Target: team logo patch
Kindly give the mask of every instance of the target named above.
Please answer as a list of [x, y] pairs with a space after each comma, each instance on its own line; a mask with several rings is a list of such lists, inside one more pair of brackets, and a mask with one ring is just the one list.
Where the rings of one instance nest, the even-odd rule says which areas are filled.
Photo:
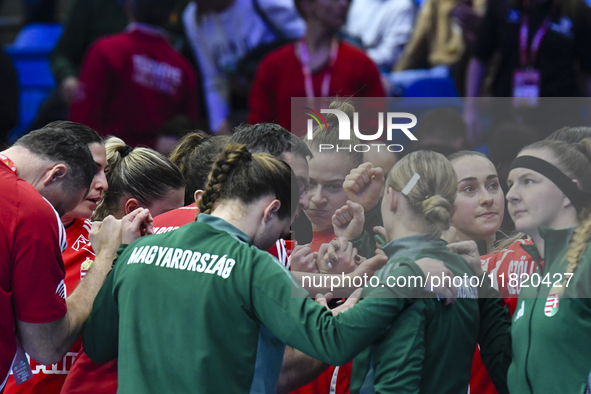
[[65, 280], [61, 280], [56, 289], [56, 293], [60, 298], [65, 299], [66, 297], [66, 287], [64, 281]]
[[554, 316], [558, 312], [559, 306], [559, 302], [560, 294], [557, 292], [551, 292], [547, 299], [546, 306], [545, 304], [544, 312], [546, 316], [550, 317]]
[[94, 261], [87, 257], [85, 261], [81, 264], [80, 271], [80, 279], [82, 280], [90, 268]]

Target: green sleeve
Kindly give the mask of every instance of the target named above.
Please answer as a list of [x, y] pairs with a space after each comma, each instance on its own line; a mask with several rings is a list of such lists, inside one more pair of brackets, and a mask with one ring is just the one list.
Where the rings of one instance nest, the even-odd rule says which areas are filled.
[[51, 63], [53, 72], [58, 82], [59, 83], [69, 76], [78, 76], [85, 52], [87, 49], [86, 26], [88, 19], [92, 17], [91, 12], [90, 1], [84, 0], [73, 0], [68, 9], [65, 19], [63, 33], [54, 50], [51, 57]]
[[90, 315], [84, 324], [83, 331], [83, 347], [87, 355], [96, 363], [105, 363], [118, 357], [118, 346], [119, 314], [118, 305], [115, 297], [114, 288], [114, 283], [116, 272], [116, 263], [119, 258], [125, 249], [126, 245], [122, 245], [117, 252], [117, 258], [114, 262], [115, 267], [108, 274], [103, 285], [99, 291], [94, 301], [92, 310]]
[[494, 298], [495, 295], [501, 296], [497, 291], [492, 288], [486, 282], [479, 292], [480, 294], [479, 302], [480, 318], [479, 333], [478, 340], [480, 348], [480, 354], [487, 371], [499, 394], [503, 394], [508, 393], [507, 382], [507, 373], [511, 360], [511, 324], [509, 312], [503, 302], [500, 298]]
[[381, 207], [382, 199], [380, 198], [376, 206], [372, 208], [372, 209], [365, 213], [365, 217], [364, 228], [369, 234], [373, 234], [373, 227], [378, 226], [383, 226], [383, 219], [381, 213]]
[[360, 236], [355, 239], [351, 240], [353, 247], [357, 249], [359, 255], [368, 258], [372, 258], [375, 254], [375, 245], [372, 241], [370, 236], [365, 229]]
[[[389, 298], [366, 298], [346, 312], [333, 317], [331, 312], [307, 297], [307, 293], [283, 268], [276, 265], [271, 269], [268, 264], [256, 264], [251, 291], [252, 307], [259, 321], [284, 343], [297, 349], [316, 359], [331, 365], [342, 365], [348, 362], [380, 334], [392, 320], [404, 307], [408, 300], [404, 297], [412, 297], [415, 289], [410, 287], [386, 289], [390, 292]], [[402, 265], [391, 275], [413, 276], [416, 272], [407, 265]]]
[[[425, 354], [425, 327], [426, 323], [425, 312], [425, 300], [419, 299], [407, 307], [392, 323], [382, 340], [372, 345], [371, 361], [373, 369], [369, 374], [373, 374], [373, 389], [376, 393], [391, 392], [412, 394], [419, 393]], [[367, 379], [367, 385], [371, 379]]]

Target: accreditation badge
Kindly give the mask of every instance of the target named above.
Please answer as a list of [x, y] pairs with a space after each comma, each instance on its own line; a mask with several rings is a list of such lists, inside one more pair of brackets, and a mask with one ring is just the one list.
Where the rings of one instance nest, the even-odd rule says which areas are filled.
[[551, 290], [545, 305], [544, 312], [547, 317], [555, 316], [559, 309], [559, 304], [560, 296], [562, 292], [562, 287], [558, 287], [554, 286]]
[[513, 76], [513, 107], [518, 108], [524, 107], [527, 108], [535, 108], [539, 105], [541, 75], [539, 70], [531, 68], [523, 69], [515, 70]]

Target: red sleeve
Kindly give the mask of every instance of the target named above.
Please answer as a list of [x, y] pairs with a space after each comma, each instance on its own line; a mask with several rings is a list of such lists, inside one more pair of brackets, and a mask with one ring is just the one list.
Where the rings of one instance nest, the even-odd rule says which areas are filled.
[[363, 54], [364, 60], [362, 64], [364, 65], [359, 68], [364, 71], [362, 71], [361, 87], [360, 92], [357, 96], [360, 97], [385, 97], [385, 93], [383, 87], [379, 70], [375, 64], [370, 58]]
[[39, 199], [32, 204], [23, 203], [20, 207], [13, 248], [15, 258], [12, 287], [13, 291], [13, 303], [17, 319], [24, 322], [33, 323], [46, 323], [58, 320], [66, 314], [65, 292], [63, 281], [65, 275], [60, 246], [60, 225], [57, 215], [48, 202]]
[[104, 41], [100, 40], [89, 49], [84, 60], [80, 76], [80, 95], [76, 98], [72, 104], [70, 112], [69, 120], [87, 125], [100, 133], [105, 132], [104, 129], [108, 111], [108, 101], [114, 99], [109, 94], [109, 86], [111, 86], [111, 75], [112, 69], [107, 57], [107, 48], [103, 45]]
[[266, 57], [259, 66], [256, 73], [255, 79], [251, 88], [249, 99], [249, 106], [250, 110], [248, 118], [248, 123], [253, 124], [276, 121], [277, 116], [276, 101], [276, 92], [277, 86], [276, 76], [274, 72], [274, 57]]

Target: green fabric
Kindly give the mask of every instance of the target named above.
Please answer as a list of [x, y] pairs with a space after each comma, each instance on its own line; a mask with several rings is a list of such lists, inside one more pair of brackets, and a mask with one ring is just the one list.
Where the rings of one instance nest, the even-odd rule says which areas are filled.
[[[307, 293], [275, 258], [253, 246], [245, 234], [221, 219], [201, 213], [197, 221], [170, 232], [141, 238], [120, 252], [114, 268], [108, 276], [93, 305], [93, 310], [84, 327], [83, 342], [86, 353], [95, 362], [106, 362], [118, 356], [119, 380], [118, 393], [196, 392], [216, 393], [272, 392], [276, 387], [285, 343], [329, 364], [341, 365], [349, 361], [386, 327], [407, 302], [404, 297], [417, 295], [415, 288], [367, 289], [368, 294], [385, 292], [398, 298], [369, 298], [337, 317], [309, 298], [305, 298]], [[393, 274], [403, 276], [422, 275], [419, 267], [411, 261], [403, 261]]]
[[[565, 258], [573, 229], [555, 230], [540, 227], [540, 235], [545, 239], [544, 252], [544, 267], [536, 270], [542, 279], [548, 274], [548, 280], [536, 287], [538, 280], [530, 280], [522, 285], [516, 310], [513, 317], [512, 329], [513, 345], [513, 358], [508, 375], [508, 386], [512, 394], [531, 393], [584, 393], [591, 370], [591, 285], [591, 251], [588, 246], [581, 259], [579, 265], [567, 287], [562, 287], [563, 292], [558, 299], [558, 309], [554, 312], [551, 307], [546, 309], [554, 283], [558, 281], [561, 273], [565, 285], [567, 262]], [[539, 259], [539, 253], [534, 245], [523, 248]]]
[[58, 83], [70, 76], [78, 76], [86, 53], [90, 47], [98, 38], [123, 31], [127, 25], [128, 21], [124, 10], [117, 0], [74, 0], [69, 4], [64, 23], [64, 31], [52, 54], [52, 69]]
[[[447, 305], [426, 293], [424, 298], [416, 299], [396, 317], [386, 331], [354, 359], [350, 393], [466, 393], [470, 378], [472, 360], [477, 342], [480, 342], [485, 364], [498, 384], [500, 393], [508, 392], [503, 386], [506, 380], [506, 372], [509, 361], [508, 352], [510, 348], [509, 317], [499, 298], [478, 298], [478, 295], [498, 295], [489, 285], [486, 280], [482, 288], [472, 287], [467, 283], [460, 291], [454, 305]], [[396, 239], [382, 248], [389, 257], [389, 262], [377, 275], [381, 278], [387, 277], [401, 259], [416, 260], [425, 257], [441, 260], [456, 276], [473, 276], [474, 272], [464, 259], [448, 251], [443, 241], [434, 239], [427, 234]]]

